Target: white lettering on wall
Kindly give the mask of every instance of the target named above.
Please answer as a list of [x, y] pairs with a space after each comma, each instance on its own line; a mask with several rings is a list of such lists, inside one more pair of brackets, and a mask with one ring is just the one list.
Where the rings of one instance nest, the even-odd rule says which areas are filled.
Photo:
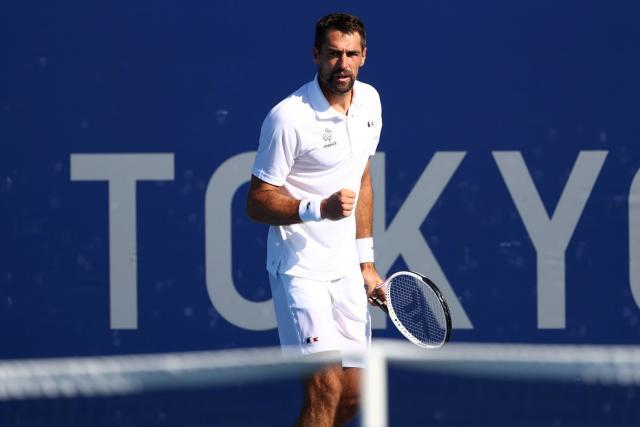
[[[249, 181], [251, 168], [255, 157], [256, 152], [246, 152], [232, 157], [225, 161], [215, 172], [210, 179], [206, 192], [205, 205], [205, 250], [207, 290], [211, 301], [216, 310], [229, 322], [240, 328], [257, 331], [273, 329], [276, 325], [274, 307], [271, 299], [259, 302], [250, 301], [243, 297], [236, 289], [233, 281], [232, 270], [232, 217], [231, 212], [233, 196], [240, 186]], [[264, 268], [264, 260], [256, 259], [256, 268]], [[265, 281], [269, 280], [265, 273]], [[260, 286], [269, 286], [264, 283]]]
[[540, 329], [564, 329], [566, 324], [565, 305], [565, 252], [606, 157], [607, 151], [581, 151], [577, 159], [557, 205], [550, 219], [521, 154], [515, 151], [494, 151], [493, 155], [512, 198], [534, 245], [537, 255], [537, 324]]
[[[536, 251], [537, 257], [537, 311], [538, 327], [542, 329], [561, 329], [565, 327], [565, 253], [607, 155], [607, 151], [583, 151], [579, 153], [559, 201], [551, 216], [547, 212], [520, 152], [514, 151], [496, 151], [492, 154]], [[174, 154], [71, 154], [71, 181], [107, 181], [109, 197], [109, 254], [110, 324], [112, 329], [137, 329], [137, 284], [136, 185], [139, 180], [174, 180]], [[436, 152], [387, 227], [386, 222], [385, 154], [380, 152], [372, 159], [372, 174], [375, 193], [374, 204], [374, 235], [376, 242], [377, 265], [382, 276], [387, 275], [394, 262], [401, 256], [410, 269], [423, 272], [438, 284], [450, 306], [454, 328], [473, 329], [473, 325], [423, 235], [420, 228], [464, 158], [466, 152]], [[232, 266], [232, 201], [237, 190], [249, 180], [255, 152], [245, 152], [227, 159], [211, 176], [205, 195], [205, 251], [207, 291], [214, 307], [225, 319], [239, 328], [257, 331], [273, 329], [276, 325], [272, 301], [250, 301], [239, 294], [233, 281]], [[635, 301], [640, 307], [640, 263], [633, 262], [640, 254], [640, 172], [633, 180], [629, 196], [629, 230], [630, 284]], [[386, 328], [386, 318], [380, 310], [372, 309], [373, 328]], [[256, 267], [264, 269], [264, 260], [256, 260]], [[267, 282], [256, 286], [268, 286]]]
[[137, 278], [136, 181], [155, 180], [174, 180], [174, 154], [70, 154], [71, 181], [108, 181], [109, 219], [110, 324], [112, 329], [138, 329]]
[[629, 264], [630, 284], [633, 297], [636, 304], [640, 307], [640, 171], [634, 176], [629, 193], [629, 202], [628, 212], [629, 218], [628, 222], [629, 226]]
[[386, 275], [397, 258], [401, 255], [409, 268], [426, 275], [438, 285], [448, 303], [454, 327], [461, 329], [472, 329], [473, 326], [464, 309], [452, 289], [448, 280], [420, 230], [421, 226], [465, 156], [466, 152], [436, 152], [389, 225], [385, 229], [386, 219], [385, 195], [384, 153], [377, 154], [372, 169], [375, 193], [374, 235], [377, 256], [376, 264], [381, 274]]

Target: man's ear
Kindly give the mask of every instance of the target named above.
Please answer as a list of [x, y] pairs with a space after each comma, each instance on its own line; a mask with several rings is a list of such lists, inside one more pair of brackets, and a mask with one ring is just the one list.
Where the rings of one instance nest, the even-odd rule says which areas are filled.
[[320, 53], [318, 49], [314, 46], [312, 49], [312, 53], [313, 61], [316, 65], [319, 63], [319, 57]]
[[365, 62], [366, 62], [367, 48], [365, 47], [362, 52], [362, 55], [361, 62], [360, 66], [364, 66]]

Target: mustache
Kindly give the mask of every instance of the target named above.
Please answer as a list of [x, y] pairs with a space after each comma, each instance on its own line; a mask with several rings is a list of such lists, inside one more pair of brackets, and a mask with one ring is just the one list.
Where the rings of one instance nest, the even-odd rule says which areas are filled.
[[348, 77], [353, 78], [353, 74], [349, 72], [343, 73], [345, 72], [341, 72], [338, 71], [331, 73], [331, 75], [332, 78], [339, 76], [340, 75], [342, 75], [342, 77]]

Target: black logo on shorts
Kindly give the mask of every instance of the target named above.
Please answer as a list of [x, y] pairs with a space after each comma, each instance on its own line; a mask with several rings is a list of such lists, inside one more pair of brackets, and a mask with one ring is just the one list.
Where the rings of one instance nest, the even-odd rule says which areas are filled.
[[307, 344], [311, 344], [316, 343], [320, 340], [319, 339], [317, 336], [312, 336], [314, 337], [308, 337], [305, 339], [305, 343]]

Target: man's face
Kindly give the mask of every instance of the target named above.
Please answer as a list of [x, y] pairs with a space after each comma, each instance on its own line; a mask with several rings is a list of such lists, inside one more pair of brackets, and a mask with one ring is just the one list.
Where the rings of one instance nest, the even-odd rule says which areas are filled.
[[339, 95], [348, 93], [352, 88], [357, 77], [359, 69], [364, 64], [366, 57], [366, 48], [363, 50], [361, 46], [361, 38], [359, 33], [343, 33], [337, 30], [331, 30], [326, 34], [326, 39], [320, 50], [314, 47], [313, 52], [314, 63], [318, 66], [318, 76], [323, 88], [334, 94]]

